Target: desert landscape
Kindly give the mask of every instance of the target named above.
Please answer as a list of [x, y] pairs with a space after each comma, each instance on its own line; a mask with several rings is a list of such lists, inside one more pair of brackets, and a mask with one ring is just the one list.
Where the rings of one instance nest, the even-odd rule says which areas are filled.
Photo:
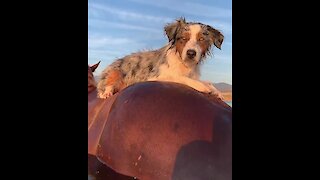
[[222, 94], [225, 99], [225, 101], [230, 102], [228, 101], [232, 101], [232, 92], [222, 92]]
[[217, 89], [221, 91], [223, 96], [224, 96], [225, 100], [225, 101], [229, 102], [232, 101], [232, 85], [225, 83], [214, 83], [214, 85]]

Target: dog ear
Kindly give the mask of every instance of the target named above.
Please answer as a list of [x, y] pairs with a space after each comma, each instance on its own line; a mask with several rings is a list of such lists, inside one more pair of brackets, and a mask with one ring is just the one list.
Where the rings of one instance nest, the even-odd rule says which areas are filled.
[[90, 67], [91, 71], [94, 72], [95, 70], [99, 65], [101, 61], [99, 61], [99, 62], [91, 66]]
[[215, 29], [208, 25], [207, 24], [207, 28], [210, 34], [210, 37], [215, 46], [219, 49], [221, 49], [221, 46], [223, 42], [224, 38], [223, 34], [219, 31]]
[[185, 18], [183, 17], [180, 18], [175, 21], [175, 22], [168, 24], [164, 27], [165, 32], [169, 40], [169, 42], [170, 42], [175, 39], [176, 36], [180, 28], [185, 24], [186, 24]]

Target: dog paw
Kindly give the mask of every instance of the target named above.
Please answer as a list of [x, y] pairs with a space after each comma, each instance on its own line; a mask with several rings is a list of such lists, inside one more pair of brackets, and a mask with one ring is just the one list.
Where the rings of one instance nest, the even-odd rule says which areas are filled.
[[223, 101], [225, 100], [225, 99], [221, 92], [219, 91], [213, 91], [209, 93], [214, 96]]
[[113, 93], [111, 92], [107, 92], [109, 93], [98, 94], [98, 98], [106, 99], [113, 95]]
[[209, 94], [213, 92], [212, 88], [209, 86], [205, 84], [199, 89], [197, 90], [200, 91], [204, 93], [208, 93]]
[[104, 91], [100, 92], [97, 93], [98, 98], [106, 99], [113, 95], [113, 88], [111, 87], [107, 87]]
[[204, 84], [209, 88], [209, 92], [208, 93], [214, 96], [223, 101], [224, 99], [225, 101], [225, 99], [221, 92], [213, 86], [213, 83], [207, 81], [203, 81]]

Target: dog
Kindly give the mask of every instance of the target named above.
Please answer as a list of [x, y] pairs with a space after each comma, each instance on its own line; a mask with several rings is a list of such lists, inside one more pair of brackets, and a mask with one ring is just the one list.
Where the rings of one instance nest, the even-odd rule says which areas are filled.
[[105, 69], [103, 70], [97, 85], [98, 92], [97, 94], [99, 98], [107, 98], [127, 87], [135, 83], [145, 81], [169, 81], [184, 84], [193, 88], [201, 92], [212, 94], [223, 100], [222, 94], [209, 82], [199, 80], [200, 76], [200, 64], [205, 60], [208, 55], [211, 55], [211, 46], [213, 45], [220, 49], [224, 39], [224, 35], [218, 30], [208, 25], [197, 22], [186, 22], [185, 18], [181, 17], [173, 22], [165, 25], [164, 30], [167, 36], [169, 43], [160, 49], [141, 52], [137, 52], [119, 59], [115, 61]]

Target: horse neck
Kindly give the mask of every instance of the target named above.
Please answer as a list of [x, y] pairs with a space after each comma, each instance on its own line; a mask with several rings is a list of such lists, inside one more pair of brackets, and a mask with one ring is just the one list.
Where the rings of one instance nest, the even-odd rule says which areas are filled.
[[96, 82], [94, 78], [93, 79], [93, 74], [91, 73], [92, 74], [88, 74], [88, 94], [89, 94], [97, 89], [96, 84]]
[[90, 91], [88, 91], [88, 101], [89, 101], [93, 100], [97, 98], [97, 91], [96, 87]]
[[88, 94], [89, 94], [94, 91], [96, 91], [97, 87], [94, 85], [88, 85]]

